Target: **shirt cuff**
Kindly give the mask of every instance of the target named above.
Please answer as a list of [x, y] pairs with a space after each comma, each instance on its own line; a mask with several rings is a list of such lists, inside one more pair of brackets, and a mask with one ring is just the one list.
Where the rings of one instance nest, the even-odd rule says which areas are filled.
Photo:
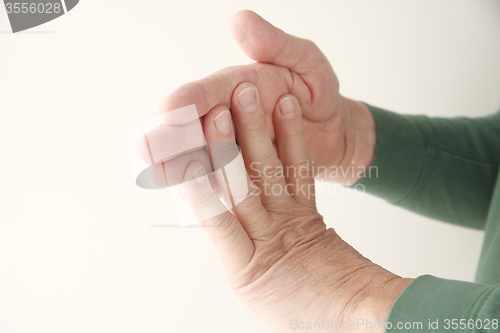
[[367, 104], [373, 115], [376, 123], [377, 141], [375, 156], [373, 162], [362, 178], [355, 184], [356, 188], [363, 186], [364, 191], [384, 199], [393, 204], [401, 204], [411, 198], [423, 177], [428, 157], [429, 150], [427, 130], [422, 116], [405, 116], [378, 108]]
[[391, 308], [386, 325], [386, 332], [396, 331], [421, 332], [499, 332], [500, 306], [500, 285], [493, 286], [438, 278], [428, 275], [423, 275], [412, 281], [399, 296]]

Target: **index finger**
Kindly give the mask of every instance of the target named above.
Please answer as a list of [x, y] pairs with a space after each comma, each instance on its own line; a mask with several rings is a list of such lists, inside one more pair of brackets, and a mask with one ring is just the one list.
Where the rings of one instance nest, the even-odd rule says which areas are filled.
[[[263, 91], [267, 91], [272, 95], [262, 99], [263, 106], [265, 110], [273, 110], [277, 99], [284, 93], [289, 93], [293, 86], [293, 80], [292, 76], [288, 70], [282, 67], [274, 66], [272, 71], [264, 71], [258, 66], [273, 66], [267, 64], [252, 64], [250, 65], [229, 67], [214, 73], [202, 79], [185, 84], [175, 90], [168, 96], [164, 100], [160, 106], [159, 110], [160, 114], [166, 113], [164, 117], [164, 121], [172, 125], [179, 125], [194, 120], [186, 117], [181, 113], [169, 114], [169, 112], [186, 106], [195, 104], [199, 117], [202, 117], [217, 105], [221, 105], [231, 109], [231, 98], [234, 90], [241, 82], [249, 82], [253, 84]], [[270, 114], [270, 121], [272, 121]]]

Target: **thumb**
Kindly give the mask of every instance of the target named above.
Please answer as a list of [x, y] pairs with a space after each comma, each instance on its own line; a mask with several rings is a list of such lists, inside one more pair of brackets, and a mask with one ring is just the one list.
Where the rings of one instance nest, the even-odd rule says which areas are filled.
[[234, 38], [243, 52], [252, 59], [258, 62], [269, 63], [287, 68], [292, 70], [299, 74], [305, 73], [318, 66], [317, 64], [327, 60], [319, 49], [312, 41], [296, 37], [288, 34], [272, 25], [254, 12], [249, 10], [243, 10], [236, 13], [233, 17], [231, 23], [231, 32]]

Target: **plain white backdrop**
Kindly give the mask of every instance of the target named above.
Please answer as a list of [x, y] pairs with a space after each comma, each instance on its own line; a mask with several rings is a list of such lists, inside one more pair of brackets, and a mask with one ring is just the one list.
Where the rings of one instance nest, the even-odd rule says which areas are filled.
[[[127, 136], [134, 127], [157, 114], [157, 108], [164, 97], [178, 86], [222, 68], [250, 62], [233, 41], [229, 31], [230, 16], [240, 9], [252, 9], [285, 31], [315, 41], [330, 60], [340, 80], [343, 95], [404, 113], [446, 116], [478, 116], [495, 112], [500, 106], [500, 1], [236, 1], [82, 0], [74, 10], [56, 20], [22, 33], [12, 35], [4, 7], [0, 7], [0, 310], [0, 333], [49, 332], [53, 333], [212, 332], [273, 332], [270, 328], [244, 306], [228, 289], [218, 258], [201, 228], [154, 228], [150, 225], [175, 223], [175, 214], [164, 191], [143, 190], [134, 185], [128, 159]], [[328, 225], [368, 258], [402, 276], [413, 277], [423, 274], [472, 281], [482, 241], [482, 233], [430, 220], [392, 206], [377, 198], [346, 191], [318, 197], [318, 206]]]

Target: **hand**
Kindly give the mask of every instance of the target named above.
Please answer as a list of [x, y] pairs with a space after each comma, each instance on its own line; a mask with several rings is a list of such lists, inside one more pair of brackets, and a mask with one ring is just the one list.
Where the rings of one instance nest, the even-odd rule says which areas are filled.
[[[367, 168], [373, 160], [375, 149], [375, 123], [369, 110], [364, 104], [345, 98], [339, 94], [339, 83], [333, 70], [327, 59], [313, 42], [289, 35], [276, 28], [253, 12], [246, 10], [235, 13], [231, 25], [231, 31], [240, 48], [251, 58], [258, 62], [245, 66], [229, 67], [200, 80], [183, 85], [166, 98], [159, 109], [163, 113], [195, 103], [200, 117], [204, 116], [215, 107], [221, 105], [231, 109], [231, 97], [235, 88], [242, 82], [249, 82], [258, 87], [272, 143], [276, 144], [272, 113], [282, 96], [288, 94], [295, 96], [303, 112], [303, 124], [305, 140], [314, 166], [342, 168], [348, 175], [344, 178], [329, 179], [342, 184], [353, 184], [359, 177], [358, 168]], [[319, 178], [328, 179], [326, 174], [315, 174]], [[180, 119], [171, 119], [171, 123], [176, 124]], [[348, 168], [356, 168], [354, 176]]]
[[[241, 83], [235, 89], [230, 100], [238, 140], [248, 173], [242, 179], [249, 192], [243, 201], [231, 210], [206, 220], [207, 212], [212, 212], [222, 205], [211, 187], [202, 163], [193, 160], [186, 168], [194, 174], [185, 175], [195, 180], [181, 183], [182, 193], [209, 235], [222, 261], [229, 282], [236, 295], [253, 311], [275, 329], [281, 332], [294, 331], [292, 323], [330, 320], [334, 323], [360, 319], [375, 322], [385, 321], [393, 303], [409, 281], [393, 274], [363, 257], [337, 235], [333, 229], [327, 229], [321, 215], [317, 213], [314, 194], [314, 182], [308, 162], [309, 156], [305, 140], [301, 109], [297, 98], [288, 94], [281, 96], [270, 114], [274, 123], [276, 147], [275, 151], [266, 123], [265, 114], [257, 88], [249, 83]], [[220, 105], [215, 107], [204, 117], [204, 130], [208, 142], [236, 142], [227, 106]], [[305, 191], [300, 191], [301, 186], [305, 187]]]

